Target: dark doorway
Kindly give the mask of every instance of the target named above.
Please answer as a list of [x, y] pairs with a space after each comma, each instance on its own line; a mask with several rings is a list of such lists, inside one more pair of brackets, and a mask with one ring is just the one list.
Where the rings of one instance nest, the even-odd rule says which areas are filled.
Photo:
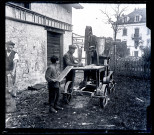
[[60, 69], [61, 71], [62, 67], [61, 68], [62, 64], [62, 46], [61, 42], [62, 34], [54, 32], [48, 31], [47, 32], [47, 65], [48, 67], [51, 62], [50, 63], [50, 58], [53, 54], [54, 55], [58, 56], [59, 60], [59, 62], [58, 66]]

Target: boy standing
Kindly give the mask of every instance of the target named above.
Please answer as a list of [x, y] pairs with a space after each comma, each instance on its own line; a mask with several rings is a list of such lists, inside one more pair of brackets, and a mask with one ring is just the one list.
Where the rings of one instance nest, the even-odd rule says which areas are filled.
[[49, 112], [57, 113], [57, 110], [63, 110], [63, 108], [62, 108], [57, 105], [59, 97], [59, 90], [60, 84], [56, 79], [59, 75], [60, 74], [57, 68], [58, 57], [54, 55], [50, 57], [50, 59], [52, 63], [51, 64], [47, 69], [45, 75], [45, 79], [46, 79], [48, 83], [49, 97], [49, 103], [50, 107], [49, 108]]

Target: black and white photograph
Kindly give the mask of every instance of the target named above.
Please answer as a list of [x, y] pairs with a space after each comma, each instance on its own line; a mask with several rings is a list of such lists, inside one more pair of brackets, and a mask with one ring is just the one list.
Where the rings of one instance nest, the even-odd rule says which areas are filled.
[[77, 133], [87, 133], [94, 131], [100, 133], [110, 133], [128, 131], [138, 133], [151, 133], [152, 128], [151, 123], [151, 27], [149, 27], [147, 20], [147, 3], [87, 3], [71, 3], [39, 1], [7, 1], [5, 5], [5, 95], [5, 134], [9, 133], [15, 129], [27, 129], [23, 131], [27, 133], [29, 129], [33, 129], [53, 130], [55, 134], [64, 131], [73, 131]]

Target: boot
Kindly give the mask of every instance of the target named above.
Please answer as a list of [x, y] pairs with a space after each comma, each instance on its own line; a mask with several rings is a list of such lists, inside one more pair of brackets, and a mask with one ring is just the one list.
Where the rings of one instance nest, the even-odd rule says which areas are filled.
[[50, 107], [49, 110], [50, 113], [57, 113], [57, 111], [52, 107]]
[[54, 108], [57, 110], [63, 110], [63, 108], [57, 105], [56, 104]]

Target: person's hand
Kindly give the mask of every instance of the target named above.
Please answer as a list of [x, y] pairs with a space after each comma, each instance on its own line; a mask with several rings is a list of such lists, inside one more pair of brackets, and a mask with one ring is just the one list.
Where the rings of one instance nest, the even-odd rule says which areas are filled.
[[56, 79], [52, 79], [53, 82], [56, 82], [58, 80]]

